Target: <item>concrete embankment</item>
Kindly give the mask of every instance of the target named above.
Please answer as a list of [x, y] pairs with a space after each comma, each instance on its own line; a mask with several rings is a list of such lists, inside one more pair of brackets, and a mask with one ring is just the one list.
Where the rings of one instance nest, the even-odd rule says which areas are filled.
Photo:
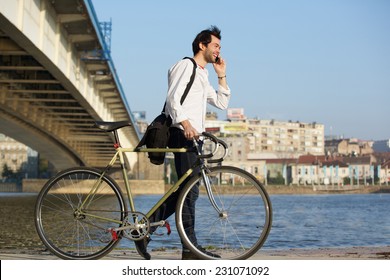
[[353, 194], [353, 193], [357, 194], [372, 193], [390, 193], [390, 186], [330, 186], [321, 186], [313, 185], [315, 186], [310, 185], [306, 186], [287, 186], [273, 185], [269, 185], [265, 187], [269, 194]]

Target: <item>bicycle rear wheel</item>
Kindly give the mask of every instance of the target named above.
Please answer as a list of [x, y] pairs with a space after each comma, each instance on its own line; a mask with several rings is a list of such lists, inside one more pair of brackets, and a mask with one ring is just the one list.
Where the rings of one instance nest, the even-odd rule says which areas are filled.
[[[227, 166], [211, 167], [207, 173], [207, 179], [211, 186], [213, 197], [220, 211], [216, 210], [212, 205], [206, 191], [204, 180], [200, 174], [191, 179], [182, 190], [176, 208], [176, 222], [179, 234], [185, 246], [199, 258], [204, 259], [247, 259], [258, 251], [264, 243], [270, 231], [272, 222], [272, 211], [271, 202], [267, 193], [263, 186], [253, 175], [239, 168]], [[192, 207], [194, 211], [188, 211]]]
[[[62, 259], [98, 259], [110, 252], [121, 238], [122, 234], [118, 233], [118, 238], [114, 238], [108, 228], [118, 227], [125, 218], [127, 211], [123, 196], [117, 184], [108, 176], [101, 176], [101, 171], [91, 168], [82, 167], [78, 168], [72, 168], [59, 173], [45, 184], [38, 196], [35, 208], [35, 224], [37, 232], [45, 246], [53, 253]], [[95, 193], [90, 193], [97, 181], [99, 185]], [[89, 194], [86, 204], [82, 205]]]

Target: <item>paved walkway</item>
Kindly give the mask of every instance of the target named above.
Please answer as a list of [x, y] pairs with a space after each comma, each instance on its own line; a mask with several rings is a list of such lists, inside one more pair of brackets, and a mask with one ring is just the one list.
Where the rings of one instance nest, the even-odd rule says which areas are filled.
[[[340, 248], [329, 248], [307, 249], [272, 250], [260, 250], [257, 254], [250, 258], [254, 260], [359, 260], [379, 260], [390, 259], [390, 246], [384, 247], [362, 247]], [[2, 253], [0, 249], [0, 260], [59, 260], [57, 257], [48, 252], [37, 252], [13, 250]], [[137, 253], [133, 250], [115, 250], [102, 259], [109, 260], [139, 260], [141, 259]], [[150, 252], [153, 260], [180, 260], [181, 256], [181, 252], [178, 250], [171, 250], [167, 251], [154, 251]]]

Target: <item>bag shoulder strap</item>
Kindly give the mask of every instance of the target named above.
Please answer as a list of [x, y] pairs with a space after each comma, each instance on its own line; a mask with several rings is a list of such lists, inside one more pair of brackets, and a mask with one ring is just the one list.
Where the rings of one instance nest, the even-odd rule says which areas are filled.
[[196, 71], [197, 65], [194, 59], [189, 57], [185, 57], [182, 59], [190, 59], [194, 66], [193, 69], [192, 75], [191, 75], [189, 83], [187, 85], [180, 102], [181, 104], [182, 105], [184, 101], [187, 96], [190, 89], [191, 88], [195, 78]]
[[[193, 58], [189, 57], [185, 57], [182, 59], [188, 59], [192, 61], [194, 68], [193, 66], [193, 71], [189, 81], [182, 96], [180, 100], [180, 104], [182, 105], [188, 94], [190, 89], [191, 89], [192, 85], [194, 81], [196, 72], [197, 64]], [[165, 111], [166, 101], [165, 103], [162, 112], [163, 114]]]

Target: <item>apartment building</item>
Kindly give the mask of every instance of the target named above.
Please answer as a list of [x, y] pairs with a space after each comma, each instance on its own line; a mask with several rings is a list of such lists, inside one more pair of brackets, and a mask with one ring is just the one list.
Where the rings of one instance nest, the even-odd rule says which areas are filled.
[[[286, 173], [286, 168], [287, 164], [302, 155], [310, 154], [316, 156], [324, 156], [324, 125], [316, 123], [308, 123], [284, 121], [253, 119], [247, 119], [239, 109], [235, 109], [234, 114], [228, 114], [228, 120], [224, 121], [218, 120], [214, 118], [206, 120], [206, 131], [212, 132], [228, 144], [229, 148], [228, 156], [224, 159], [224, 164], [236, 166], [245, 169], [262, 181], [266, 181], [270, 177], [276, 177], [281, 176]], [[291, 174], [291, 169], [287, 169], [287, 173]]]
[[231, 120], [226, 121], [210, 120], [206, 120], [206, 130], [216, 133], [227, 142], [231, 142], [231, 146], [234, 152], [230, 155], [232, 160], [246, 160], [276, 158], [297, 158], [301, 155], [309, 154], [316, 155], [324, 155], [324, 125], [316, 123], [288, 122], [272, 120], [249, 119]]

